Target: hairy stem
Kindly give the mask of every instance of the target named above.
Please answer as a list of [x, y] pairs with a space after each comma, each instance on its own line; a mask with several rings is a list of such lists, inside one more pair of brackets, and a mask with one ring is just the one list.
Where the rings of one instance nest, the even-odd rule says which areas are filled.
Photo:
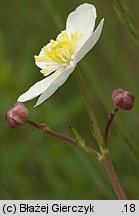
[[105, 156], [105, 157], [102, 162], [106, 172], [108, 176], [114, 190], [116, 194], [118, 199], [121, 200], [127, 200], [127, 198], [123, 189], [117, 176], [116, 172], [114, 168], [111, 160], [108, 154], [106, 155]]

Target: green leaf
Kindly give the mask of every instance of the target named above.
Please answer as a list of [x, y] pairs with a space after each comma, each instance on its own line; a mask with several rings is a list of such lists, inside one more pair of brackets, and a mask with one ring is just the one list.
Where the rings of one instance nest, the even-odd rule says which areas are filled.
[[74, 128], [71, 128], [72, 132], [80, 147], [86, 152], [98, 160], [101, 161], [103, 158], [98, 152], [91, 148], [87, 146], [84, 140], [78, 133]]

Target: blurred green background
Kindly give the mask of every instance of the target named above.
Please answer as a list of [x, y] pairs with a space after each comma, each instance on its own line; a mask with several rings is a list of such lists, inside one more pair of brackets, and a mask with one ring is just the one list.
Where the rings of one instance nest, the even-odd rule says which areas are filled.
[[[50, 39], [55, 39], [57, 35], [60, 31], [65, 29], [65, 24], [68, 14], [85, 1], [81, 0], [61, 0], [57, 1], [53, 0], [2, 0], [0, 3], [0, 110], [0, 199], [116, 199], [115, 195], [104, 171], [101, 165], [81, 150], [62, 141], [48, 135], [28, 125], [22, 127], [14, 130], [7, 129], [4, 118], [7, 111], [16, 100], [19, 95], [25, 91], [33, 84], [37, 81], [43, 78], [35, 64], [33, 56], [39, 53], [40, 49], [49, 42]], [[139, 47], [134, 42], [125, 26], [121, 22], [114, 9], [114, 1], [110, 0], [89, 0], [86, 2], [95, 4], [98, 13], [97, 24], [104, 16], [105, 20], [104, 29], [99, 41], [96, 45], [79, 64], [102, 131], [107, 117], [113, 106], [111, 95], [112, 90], [119, 88], [123, 88], [132, 91], [136, 94], [136, 98], [135, 105], [132, 111], [125, 112], [121, 110], [117, 115], [110, 130], [109, 139], [109, 146], [114, 165], [117, 171], [119, 177], [129, 199], [139, 199], [139, 92]], [[89, 145], [97, 148], [96, 142], [91, 135], [89, 122], [87, 113], [84, 106], [82, 98], [76, 78], [75, 71], [61, 88], [51, 97], [41, 105], [34, 109], [36, 99], [28, 102], [26, 104], [30, 112], [30, 118], [41, 123], [46, 123], [53, 129], [70, 135], [69, 126], [75, 127]], [[131, 1], [127, 0], [125, 2], [134, 18], [134, 22], [138, 24], [139, 16], [138, 12], [139, 8], [138, 0]]]

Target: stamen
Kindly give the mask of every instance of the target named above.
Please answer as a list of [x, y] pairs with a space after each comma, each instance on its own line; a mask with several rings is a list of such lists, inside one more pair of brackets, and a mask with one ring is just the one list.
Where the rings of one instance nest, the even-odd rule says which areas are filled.
[[[60, 36], [56, 38], [55, 42], [54, 40], [52, 40], [50, 41], [49, 48], [47, 47], [46, 46], [42, 48], [42, 51], [43, 55], [41, 56], [34, 56], [36, 61], [41, 62], [45, 62], [46, 67], [50, 67], [50, 62], [54, 62], [51, 65], [56, 64], [65, 66], [69, 64], [73, 64], [74, 56], [74, 45], [82, 38], [82, 34], [78, 34], [78, 31], [75, 32], [70, 35], [65, 31], [62, 31]], [[47, 69], [43, 69], [45, 70], [41, 70], [41, 73], [46, 74]]]

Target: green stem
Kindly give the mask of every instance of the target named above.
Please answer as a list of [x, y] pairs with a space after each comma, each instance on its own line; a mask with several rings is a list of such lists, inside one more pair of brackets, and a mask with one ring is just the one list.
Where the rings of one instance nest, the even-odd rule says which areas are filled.
[[79, 82], [80, 86], [80, 87], [84, 101], [89, 117], [91, 125], [91, 127], [94, 133], [94, 135], [98, 143], [100, 150], [101, 151], [105, 148], [104, 141], [103, 143], [103, 138], [100, 131], [97, 120], [96, 119], [93, 109], [93, 108], [88, 95], [84, 82], [84, 81], [81, 74], [79, 67], [77, 67], [78, 77]]
[[71, 128], [72, 132], [80, 147], [86, 152], [92, 156], [99, 161], [102, 161], [103, 158], [100, 153], [86, 145], [86, 144], [84, 140], [78, 133], [74, 128]]
[[109, 116], [105, 126], [104, 135], [104, 140], [102, 137], [97, 121], [91, 104], [89, 99], [88, 94], [86, 90], [84, 82], [82, 78], [81, 72], [80, 71], [78, 67], [78, 75], [80, 86], [81, 91], [84, 99], [85, 105], [87, 109], [89, 116], [91, 124], [94, 134], [99, 146], [101, 154], [101, 157], [98, 158], [102, 159], [99, 161], [102, 162], [103, 165], [110, 181], [114, 190], [116, 194], [118, 199], [122, 199], [125, 200], [127, 199], [123, 189], [118, 178], [115, 170], [109, 156], [109, 152], [106, 143], [107, 145], [107, 140], [109, 128], [115, 115], [118, 110], [119, 109], [115, 109]]
[[74, 135], [76, 136], [76, 139], [74, 139], [68, 136], [52, 130], [50, 130], [48, 126], [37, 123], [30, 120], [27, 120], [26, 123], [30, 124], [30, 125], [35, 127], [45, 132], [46, 133], [56, 137], [65, 141], [71, 144], [73, 144], [77, 146], [79, 146], [86, 152], [95, 158], [99, 161], [102, 162], [103, 165], [109, 178], [115, 192], [119, 200], [120, 199], [127, 199], [121, 186], [115, 171], [113, 167], [112, 163], [107, 153], [105, 151], [105, 157], [100, 154], [91, 148], [85, 145], [84, 141], [81, 137], [77, 138], [77, 134], [78, 135], [76, 131], [74, 131]]

